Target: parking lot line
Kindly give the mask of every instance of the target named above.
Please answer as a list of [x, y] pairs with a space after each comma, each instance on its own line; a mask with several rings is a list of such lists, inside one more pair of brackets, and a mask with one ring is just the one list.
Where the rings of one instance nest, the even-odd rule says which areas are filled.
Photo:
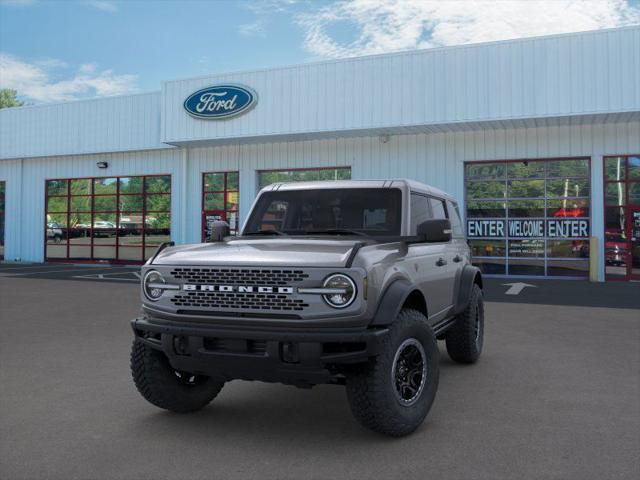
[[[51, 270], [32, 271], [22, 272], [13, 272], [5, 274], [0, 270], [0, 276], [22, 276], [42, 274], [58, 273], [73, 272], [86, 272], [86, 268], [79, 269], [75, 268], [73, 269]], [[109, 267], [105, 268], [106, 269]]]
[[[138, 283], [140, 276], [137, 272], [127, 271], [129, 272], [105, 273], [96, 274], [80, 275], [75, 275], [70, 278], [88, 279], [107, 280], [116, 281], [120, 281], [133, 282]], [[137, 277], [136, 279], [128, 278], [112, 278], [115, 276], [128, 275], [132, 274]]]
[[[43, 275], [53, 273], [62, 273], [83, 272], [88, 273], [86, 268], [68, 268], [55, 270], [47, 269], [46, 268], [37, 270], [33, 269], [25, 270], [27, 271], [9, 272], [5, 273], [4, 271], [0, 270], [0, 276], [10, 277], [17, 276], [37, 275], [39, 274]], [[97, 271], [111, 270], [111, 267], [103, 267], [101, 268], [95, 267]], [[127, 271], [123, 272], [119, 272], [116, 274], [132, 273], [136, 273], [131, 271]]]

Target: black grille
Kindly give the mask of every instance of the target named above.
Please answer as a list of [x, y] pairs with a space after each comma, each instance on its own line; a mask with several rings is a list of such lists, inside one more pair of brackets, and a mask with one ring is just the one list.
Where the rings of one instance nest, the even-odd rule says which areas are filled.
[[277, 311], [300, 311], [309, 305], [300, 299], [294, 299], [282, 294], [242, 293], [205, 292], [199, 291], [188, 291], [175, 295], [171, 300], [177, 307], [197, 307], [214, 309], [245, 310], [260, 310], [264, 311], [268, 310]]
[[205, 337], [203, 341], [205, 350], [226, 353], [244, 353], [262, 356], [266, 355], [267, 346], [266, 341], [262, 340], [228, 339], [230, 338], [213, 338]]
[[277, 269], [238, 269], [216, 268], [188, 267], [180, 267], [172, 270], [171, 275], [176, 279], [191, 283], [234, 285], [252, 285], [256, 286], [267, 285], [282, 286], [301, 281], [309, 277], [303, 270]]

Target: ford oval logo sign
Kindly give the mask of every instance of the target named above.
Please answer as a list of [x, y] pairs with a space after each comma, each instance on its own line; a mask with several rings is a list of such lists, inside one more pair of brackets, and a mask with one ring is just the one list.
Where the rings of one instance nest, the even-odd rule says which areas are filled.
[[191, 116], [204, 119], [224, 119], [242, 114], [252, 108], [257, 103], [257, 94], [251, 89], [245, 86], [229, 84], [223, 85], [216, 85], [201, 89], [193, 93], [184, 101], [184, 108]]

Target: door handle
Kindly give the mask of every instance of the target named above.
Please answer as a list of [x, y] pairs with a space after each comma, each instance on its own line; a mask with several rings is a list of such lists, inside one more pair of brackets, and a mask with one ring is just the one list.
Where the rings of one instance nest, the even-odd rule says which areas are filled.
[[443, 260], [445, 259], [441, 257], [441, 259], [440, 257], [436, 263], [437, 266], [443, 266], [447, 264], [446, 260]]
[[453, 259], [454, 262], [457, 263], [461, 262], [462, 261], [462, 257], [460, 255], [456, 255]]

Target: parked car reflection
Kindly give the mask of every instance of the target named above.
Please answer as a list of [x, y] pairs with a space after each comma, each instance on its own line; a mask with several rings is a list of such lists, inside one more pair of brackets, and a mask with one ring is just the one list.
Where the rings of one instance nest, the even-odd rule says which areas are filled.
[[64, 233], [62, 227], [56, 222], [47, 222], [47, 242], [52, 241], [57, 244], [61, 243], [64, 237]]

